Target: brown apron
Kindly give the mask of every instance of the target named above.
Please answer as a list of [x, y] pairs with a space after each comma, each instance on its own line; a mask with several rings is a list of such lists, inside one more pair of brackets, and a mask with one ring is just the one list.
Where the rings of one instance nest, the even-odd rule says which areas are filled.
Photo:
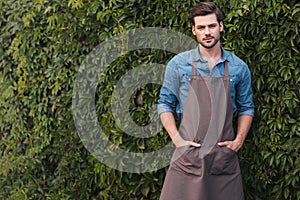
[[244, 198], [241, 175], [237, 153], [227, 147], [220, 147], [216, 144], [221, 141], [229, 141], [234, 140], [235, 136], [232, 124], [233, 114], [230, 92], [230, 79], [228, 73], [228, 68], [227, 61], [225, 61], [224, 68], [224, 77], [212, 77], [196, 76], [196, 67], [194, 62], [193, 64], [192, 73], [187, 100], [183, 112], [182, 121], [179, 128], [179, 132], [184, 139], [193, 141], [201, 144], [201, 147], [197, 147], [187, 146], [176, 148], [162, 188], [160, 200], [243, 200]]

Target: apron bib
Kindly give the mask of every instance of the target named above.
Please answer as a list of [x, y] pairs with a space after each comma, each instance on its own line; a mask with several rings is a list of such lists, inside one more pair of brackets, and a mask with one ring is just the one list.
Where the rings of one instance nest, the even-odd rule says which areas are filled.
[[228, 64], [225, 60], [224, 69], [224, 77], [209, 77], [197, 76], [195, 63], [193, 63], [189, 92], [183, 112], [182, 119], [179, 129], [179, 133], [183, 139], [193, 141], [201, 144], [201, 147], [184, 146], [175, 149], [164, 183], [161, 194], [160, 200], [244, 200], [241, 176], [238, 157], [236, 152], [227, 147], [220, 147], [216, 144], [221, 141], [234, 140], [235, 136], [232, 123], [233, 117], [233, 111], [230, 93], [230, 79], [228, 73]]

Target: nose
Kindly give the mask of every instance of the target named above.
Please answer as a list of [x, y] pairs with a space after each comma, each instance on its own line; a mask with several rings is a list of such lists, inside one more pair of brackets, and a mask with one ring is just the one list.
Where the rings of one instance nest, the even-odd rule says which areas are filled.
[[210, 31], [208, 26], [206, 27], [205, 28], [205, 34], [208, 35], [210, 34]]

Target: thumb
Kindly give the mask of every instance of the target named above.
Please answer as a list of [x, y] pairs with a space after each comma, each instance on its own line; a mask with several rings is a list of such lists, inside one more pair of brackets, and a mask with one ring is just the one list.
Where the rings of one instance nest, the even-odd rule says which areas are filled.
[[200, 147], [202, 145], [198, 143], [196, 143], [191, 141], [190, 144], [192, 146], [196, 147]]
[[219, 142], [218, 145], [221, 146], [227, 146], [228, 144], [228, 142], [226, 141], [222, 142]]

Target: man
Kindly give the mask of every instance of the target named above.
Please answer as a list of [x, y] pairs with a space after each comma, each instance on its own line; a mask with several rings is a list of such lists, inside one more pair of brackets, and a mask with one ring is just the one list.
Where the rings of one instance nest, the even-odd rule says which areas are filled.
[[[251, 77], [247, 64], [233, 54], [223, 49], [220, 43], [220, 35], [224, 28], [220, 11], [213, 2], [201, 2], [190, 11], [190, 18], [193, 24], [192, 31], [199, 43], [196, 48], [176, 55], [168, 64], [165, 73], [165, 78], [160, 93], [160, 98], [158, 102], [158, 111], [162, 123], [176, 147], [172, 160], [165, 179], [161, 194], [160, 200], [240, 200], [244, 199], [241, 176], [237, 152], [242, 146], [251, 125], [254, 112], [254, 107], [252, 98]], [[234, 111], [238, 112], [238, 128], [235, 134], [232, 125]], [[175, 110], [180, 121], [180, 127], [177, 128], [175, 118], [173, 114]]]

